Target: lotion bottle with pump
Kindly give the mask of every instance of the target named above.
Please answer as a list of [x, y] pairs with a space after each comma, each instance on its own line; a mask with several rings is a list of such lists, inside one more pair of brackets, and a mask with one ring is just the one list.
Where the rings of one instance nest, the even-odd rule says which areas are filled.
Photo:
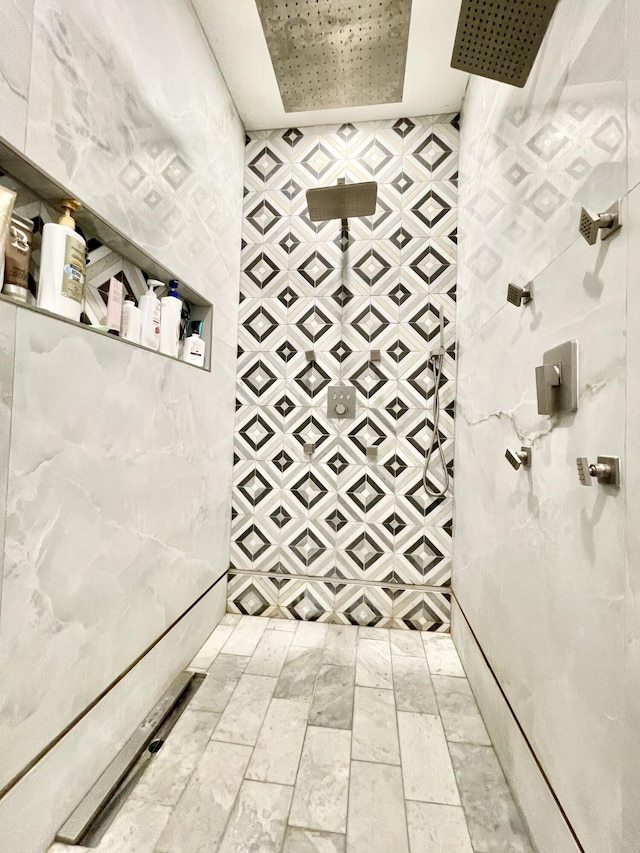
[[202, 328], [202, 321], [191, 321], [191, 335], [184, 341], [184, 345], [182, 359], [187, 363], [202, 367], [204, 366], [205, 348], [205, 341], [201, 338]]
[[182, 307], [182, 301], [179, 299], [177, 290], [178, 286], [178, 281], [174, 279], [169, 282], [169, 291], [167, 295], [161, 299], [160, 351], [177, 359], [179, 351], [180, 326]]
[[79, 323], [83, 305], [86, 268], [86, 241], [76, 232], [73, 214], [81, 204], [73, 199], [63, 199], [60, 203], [63, 213], [58, 222], [44, 224], [40, 260], [40, 276], [38, 285], [37, 306]]
[[141, 296], [139, 300], [139, 306], [141, 313], [140, 343], [145, 346], [153, 350], [158, 350], [160, 345], [161, 307], [160, 301], [155, 292], [155, 288], [164, 286], [162, 282], [150, 279], [147, 281], [148, 291]]

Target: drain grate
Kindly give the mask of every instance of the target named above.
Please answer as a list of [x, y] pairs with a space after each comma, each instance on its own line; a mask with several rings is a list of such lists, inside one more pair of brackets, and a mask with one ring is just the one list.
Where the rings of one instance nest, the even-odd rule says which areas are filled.
[[451, 64], [455, 68], [522, 88], [527, 81], [558, 0], [463, 0], [458, 25]]
[[177, 676], [168, 689], [57, 833], [56, 841], [72, 845], [81, 844], [85, 847], [96, 847], [131, 793], [149, 763], [161, 748], [168, 735], [206, 676], [187, 671]]

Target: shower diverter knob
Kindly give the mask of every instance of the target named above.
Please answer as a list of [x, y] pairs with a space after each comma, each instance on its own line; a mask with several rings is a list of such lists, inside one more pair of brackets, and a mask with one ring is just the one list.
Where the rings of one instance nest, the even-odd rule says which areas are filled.
[[340, 415], [344, 415], [347, 411], [347, 407], [342, 403], [337, 403], [335, 406], [335, 410], [336, 414]]

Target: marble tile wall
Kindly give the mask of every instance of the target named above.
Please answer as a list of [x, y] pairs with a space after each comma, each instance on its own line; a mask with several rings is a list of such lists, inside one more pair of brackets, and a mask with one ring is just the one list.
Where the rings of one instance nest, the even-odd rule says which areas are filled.
[[[625, 508], [639, 475], [628, 443], [625, 451], [625, 425], [638, 366], [626, 344], [635, 334], [626, 311], [628, 294], [634, 287], [632, 254], [634, 193], [628, 194], [638, 179], [627, 153], [627, 66], [624, 46], [628, 37], [625, 0], [612, 0], [587, 7], [572, 0], [561, 0], [528, 85], [521, 91], [478, 78], [472, 80], [463, 106], [461, 150], [458, 408], [456, 427], [456, 542], [453, 590], [585, 852], [634, 849], [623, 840], [621, 778], [626, 765], [623, 736], [625, 665]], [[537, 414], [534, 370], [545, 350], [568, 339], [578, 339], [580, 350], [579, 407], [575, 415], [548, 417]], [[600, 211], [622, 198], [624, 228], [613, 238], [590, 247], [577, 232], [581, 205]], [[581, 487], [576, 474], [576, 456], [620, 455], [625, 473], [622, 489]], [[505, 303], [507, 283], [522, 285], [533, 280], [534, 301], [519, 310]], [[504, 459], [505, 449], [533, 445], [532, 469], [515, 472]], [[510, 780], [516, 789], [528, 783], [513, 756], [504, 755], [503, 766], [515, 768]], [[638, 18], [638, 2], [629, 3], [629, 21]], [[632, 628], [626, 642], [633, 654], [635, 636]], [[629, 614], [637, 607], [627, 598]]]
[[[365, 124], [254, 132], [247, 136], [239, 335], [230, 604], [234, 612], [442, 631], [448, 627], [453, 498], [427, 496], [423, 484], [423, 465], [431, 431], [434, 382], [428, 368], [428, 354], [439, 342], [441, 312], [445, 347], [440, 426], [447, 466], [451, 469], [455, 382], [455, 328], [458, 142], [458, 116], [448, 114]], [[314, 223], [308, 217], [305, 190], [334, 184], [340, 176], [352, 181], [378, 181], [376, 216], [349, 221], [349, 241], [343, 253], [339, 220]], [[356, 420], [340, 421], [326, 417], [327, 387], [342, 382], [356, 387]], [[440, 461], [433, 464], [428, 483], [437, 490], [443, 485]], [[367, 461], [366, 448], [377, 448], [378, 461]], [[380, 362], [370, 361], [370, 350], [380, 350]], [[314, 453], [305, 456], [304, 443], [315, 443]], [[315, 361], [304, 358], [313, 349]]]
[[6, 0], [0, 8], [0, 32], [4, 35], [0, 57], [0, 113], [2, 124], [2, 136], [11, 144], [21, 150], [24, 148], [27, 125], [28, 97], [31, 69], [32, 32], [33, 25], [34, 0]]
[[[228, 568], [244, 139], [241, 123], [189, 2], [168, 0], [160, 16], [154, 3], [37, 2], [33, 3], [33, 37], [16, 42], [30, 19], [28, 3], [4, 4], [0, 24], [10, 15], [10, 27], [0, 29], [0, 135], [85, 202], [116, 229], [214, 303], [213, 373], [206, 373], [24, 309], [2, 306], [2, 411], [2, 430], [11, 417], [11, 439], [6, 451], [6, 531], [0, 624], [0, 751], [3, 756], [0, 787], [14, 776], [173, 623]], [[119, 731], [134, 729], [140, 720], [140, 706], [151, 707], [174, 673], [159, 667], [155, 682], [133, 679], [129, 700], [121, 705]], [[220, 609], [203, 609], [189, 634], [174, 630], [178, 647], [172, 668], [192, 656], [203, 629], [216, 623]], [[104, 767], [88, 761], [76, 773], [85, 785]], [[21, 62], [11, 78], [5, 66], [15, 46]], [[106, 765], [118, 744], [111, 739], [100, 757]], [[6, 109], [7, 79], [15, 104]], [[13, 399], [4, 384], [13, 371]], [[74, 741], [76, 760], [83, 749]]]

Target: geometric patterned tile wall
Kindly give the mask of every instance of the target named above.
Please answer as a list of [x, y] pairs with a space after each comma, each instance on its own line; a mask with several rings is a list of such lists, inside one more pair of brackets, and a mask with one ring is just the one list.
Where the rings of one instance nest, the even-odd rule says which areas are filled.
[[[449, 630], [453, 496], [430, 498], [423, 486], [424, 461], [433, 426], [430, 414], [435, 382], [429, 370], [428, 353], [439, 341], [441, 315], [446, 351], [441, 387], [440, 433], [450, 476], [452, 472], [455, 389], [458, 115], [445, 115], [329, 127], [253, 132], [247, 135], [237, 378], [237, 403], [229, 609], [233, 612], [424, 630]], [[340, 176], [350, 181], [378, 180], [378, 204], [374, 217], [349, 220], [349, 243], [342, 244], [339, 220], [311, 223], [306, 208], [305, 189], [334, 184]], [[357, 408], [355, 420], [341, 421], [326, 417], [327, 386], [341, 382], [356, 388]], [[428, 475], [430, 484], [440, 488], [444, 476], [437, 459]], [[377, 460], [367, 461], [368, 447], [377, 447]], [[305, 456], [304, 444], [312, 442], [316, 450]], [[380, 350], [380, 361], [371, 361], [370, 350]], [[307, 350], [314, 350], [314, 361], [306, 361]]]

